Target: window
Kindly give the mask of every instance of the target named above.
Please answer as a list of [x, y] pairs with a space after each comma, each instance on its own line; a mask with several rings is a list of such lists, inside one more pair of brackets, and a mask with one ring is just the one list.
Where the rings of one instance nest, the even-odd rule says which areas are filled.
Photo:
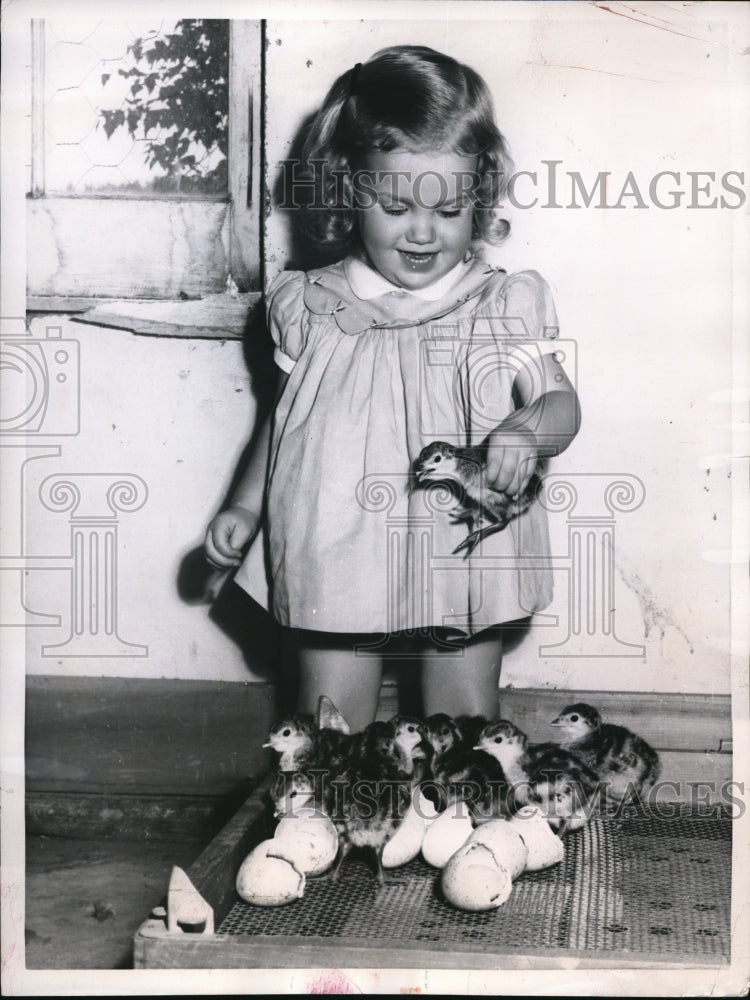
[[[195, 326], [222, 325], [222, 303], [246, 319], [248, 303], [258, 299], [260, 284], [260, 205], [261, 21], [165, 21], [157, 16], [152, 20], [31, 21], [29, 44], [31, 80], [27, 214], [27, 293], [30, 310], [80, 311], [98, 305], [92, 321], [118, 314], [110, 300], [140, 300], [120, 312], [138, 316], [149, 332], [175, 332], [185, 314]], [[149, 312], [142, 300], [161, 300], [158, 310]]]

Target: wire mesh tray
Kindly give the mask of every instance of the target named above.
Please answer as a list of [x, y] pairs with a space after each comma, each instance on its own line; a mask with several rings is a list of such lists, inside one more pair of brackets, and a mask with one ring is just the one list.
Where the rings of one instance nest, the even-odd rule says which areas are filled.
[[500, 909], [486, 913], [466, 913], [450, 907], [441, 897], [438, 874], [420, 859], [389, 873], [387, 885], [378, 885], [369, 858], [351, 854], [336, 884], [324, 878], [308, 879], [303, 898], [285, 906], [268, 908], [243, 903], [234, 892], [234, 878], [244, 856], [268, 833], [264, 819], [263, 789], [258, 790], [188, 872], [197, 889], [215, 909], [216, 934], [167, 933], [164, 921], [151, 919], [142, 924], [135, 938], [136, 967], [342, 967], [471, 968], [556, 967], [576, 958], [580, 966], [708, 966], [729, 963], [730, 927], [731, 820], [718, 815], [660, 817], [633, 812], [614, 817], [593, 817], [587, 826], [566, 836], [564, 861], [546, 871], [524, 874], [517, 880], [510, 898]]

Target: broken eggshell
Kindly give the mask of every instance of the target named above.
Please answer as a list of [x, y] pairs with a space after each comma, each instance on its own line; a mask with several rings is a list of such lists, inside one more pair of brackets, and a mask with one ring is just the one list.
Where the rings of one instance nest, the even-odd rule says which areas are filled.
[[426, 832], [435, 820], [437, 814], [434, 805], [419, 789], [415, 789], [408, 809], [397, 831], [384, 846], [382, 854], [382, 863], [384, 868], [395, 868], [408, 863], [417, 857], [422, 847]]
[[465, 843], [474, 830], [474, 826], [469, 814], [468, 807], [465, 803], [458, 801], [449, 805], [430, 825], [424, 836], [422, 844], [422, 854], [425, 861], [430, 865], [437, 868], [443, 868], [456, 851]]
[[443, 870], [441, 878], [441, 888], [446, 901], [460, 909], [470, 911], [479, 912], [498, 908], [509, 898], [512, 888], [512, 879], [510, 871], [503, 864], [499, 863], [493, 851], [485, 844], [475, 842], [465, 844], [450, 859]]
[[526, 864], [526, 871], [536, 871], [549, 867], [562, 861], [564, 854], [564, 848], [562, 840], [557, 836], [538, 807], [529, 805], [520, 809], [507, 823], [520, 834], [528, 850], [528, 858]]
[[283, 905], [302, 897], [305, 887], [305, 875], [287, 858], [279, 856], [279, 845], [273, 838], [261, 843], [245, 858], [236, 876], [236, 889], [238, 894], [244, 901], [255, 905], [270, 906]]
[[483, 911], [498, 908], [509, 898], [513, 882], [525, 869], [528, 858], [528, 848], [518, 832], [505, 819], [495, 819], [481, 825], [472, 832], [468, 839], [450, 859], [443, 870], [441, 885], [443, 893], [447, 901], [458, 908], [473, 911]]
[[488, 821], [476, 828], [468, 839], [467, 844], [479, 843], [488, 847], [500, 864], [507, 868], [514, 880], [526, 869], [529, 852], [526, 844], [518, 831], [506, 819], [499, 818]]
[[335, 861], [338, 850], [338, 835], [334, 825], [328, 816], [314, 808], [300, 808], [292, 815], [285, 816], [278, 822], [273, 839], [278, 849], [274, 852], [293, 862], [294, 866], [305, 875], [318, 875], [327, 870]]

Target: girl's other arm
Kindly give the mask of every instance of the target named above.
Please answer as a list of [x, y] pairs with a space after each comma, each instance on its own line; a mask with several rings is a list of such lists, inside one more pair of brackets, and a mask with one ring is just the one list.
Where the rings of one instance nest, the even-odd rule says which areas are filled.
[[499, 424], [489, 435], [487, 472], [489, 484], [495, 489], [513, 496], [522, 492], [532, 475], [539, 458], [558, 454], [566, 449], [575, 437], [580, 427], [580, 406], [576, 392], [560, 365], [550, 353], [543, 357], [543, 385], [539, 384], [538, 369], [521, 368], [514, 381], [514, 390], [520, 406]]
[[[207, 560], [216, 567], [224, 569], [238, 564], [242, 561], [244, 549], [255, 536], [260, 528], [264, 498], [267, 466], [273, 417], [273, 410], [264, 421], [249, 463], [233, 494], [229, 507], [214, 517], [208, 528], [204, 542]], [[277, 401], [280, 396], [288, 376], [282, 372], [278, 382]]]

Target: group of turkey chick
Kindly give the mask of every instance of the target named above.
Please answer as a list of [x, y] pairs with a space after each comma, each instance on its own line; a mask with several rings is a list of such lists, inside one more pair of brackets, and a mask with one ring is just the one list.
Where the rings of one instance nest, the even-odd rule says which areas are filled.
[[586, 824], [596, 807], [641, 798], [653, 785], [661, 774], [658, 754], [644, 739], [622, 726], [604, 723], [597, 709], [582, 703], [569, 705], [550, 723], [560, 735], [558, 741], [532, 745], [524, 733], [509, 720], [489, 722], [483, 717], [451, 717], [440, 712], [425, 719], [399, 714], [387, 721], [376, 721], [354, 735], [332, 701], [322, 696], [317, 716], [293, 714], [275, 724], [264, 746], [274, 751], [276, 769], [269, 793], [278, 819], [305, 807], [313, 807], [332, 819], [338, 833], [338, 855], [330, 876], [335, 879], [352, 847], [367, 847], [374, 852], [379, 882], [384, 882], [383, 851], [402, 825], [418, 788], [439, 814], [458, 803], [466, 803], [473, 827], [495, 818], [509, 818], [526, 806], [536, 806], [559, 837]]

